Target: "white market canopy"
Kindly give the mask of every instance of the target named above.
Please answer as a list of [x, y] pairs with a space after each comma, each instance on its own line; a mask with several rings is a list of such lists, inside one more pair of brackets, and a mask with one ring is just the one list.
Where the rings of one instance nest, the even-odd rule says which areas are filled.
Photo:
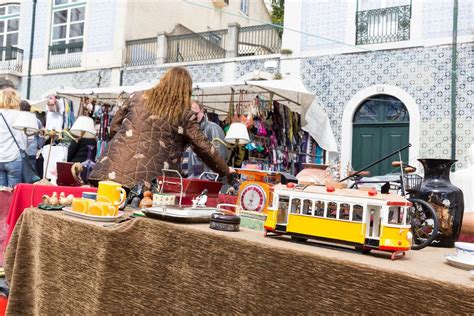
[[[227, 82], [215, 82], [193, 83], [194, 97], [200, 100], [202, 99], [205, 106], [209, 109], [219, 112], [218, 114], [223, 115], [228, 112], [228, 106], [232, 89], [235, 91], [234, 96], [234, 104], [238, 103], [240, 90], [245, 91], [248, 96], [247, 101], [256, 95], [265, 95], [267, 100], [272, 92], [273, 94], [273, 100], [277, 100], [286, 105], [293, 111], [301, 114], [303, 130], [307, 131], [316, 141], [322, 148], [328, 151], [337, 152], [337, 146], [328, 117], [324, 110], [319, 106], [314, 94], [309, 92], [299, 80], [287, 79], [280, 80], [255, 80]], [[146, 81], [133, 86], [127, 86], [104, 88], [79, 89], [68, 87], [48, 91], [44, 98], [53, 94], [70, 98], [93, 97], [100, 99], [112, 99], [121, 96], [125, 98], [132, 93], [149, 89], [154, 86], [157, 82]]]

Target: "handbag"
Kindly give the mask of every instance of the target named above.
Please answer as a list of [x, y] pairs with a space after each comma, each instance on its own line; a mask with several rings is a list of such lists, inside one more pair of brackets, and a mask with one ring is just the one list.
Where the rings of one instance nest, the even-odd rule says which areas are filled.
[[14, 141], [20, 152], [21, 161], [22, 165], [22, 174], [23, 182], [26, 183], [33, 183], [38, 181], [41, 180], [41, 179], [38, 174], [35, 167], [34, 167], [29, 159], [29, 157], [24, 149], [21, 148], [18, 143], [14, 136], [14, 135], [4, 116], [0, 113], [4, 122], [8, 129]]

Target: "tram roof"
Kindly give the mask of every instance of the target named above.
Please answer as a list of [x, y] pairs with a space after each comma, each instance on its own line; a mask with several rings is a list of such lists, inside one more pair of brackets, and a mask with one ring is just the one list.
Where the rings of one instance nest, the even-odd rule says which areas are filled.
[[313, 193], [330, 196], [339, 197], [353, 197], [374, 200], [395, 202], [399, 202], [403, 203], [408, 202], [403, 196], [396, 194], [392, 193], [386, 194], [382, 194], [378, 191], [376, 195], [369, 195], [369, 190], [359, 189], [341, 189], [335, 188], [333, 192], [329, 192], [325, 186], [319, 186], [311, 185], [304, 187], [298, 187], [298, 186], [291, 188], [282, 184], [278, 184], [274, 186], [274, 191], [281, 191], [277, 193], [289, 192], [288, 193], [289, 196], [292, 192], [296, 192]]

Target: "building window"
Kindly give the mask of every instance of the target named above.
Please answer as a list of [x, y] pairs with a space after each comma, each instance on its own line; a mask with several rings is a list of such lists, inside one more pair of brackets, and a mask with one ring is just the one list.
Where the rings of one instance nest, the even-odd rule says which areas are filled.
[[[81, 54], [83, 47], [85, 16], [86, 2], [83, 0], [54, 0], [52, 14], [51, 45], [49, 51], [49, 56], [48, 69], [75, 67], [79, 67], [81, 63]], [[67, 58], [64, 57], [66, 54]]]
[[240, 11], [244, 14], [248, 16], [249, 14], [249, 0], [241, 0], [240, 5]]
[[51, 46], [75, 43], [83, 43], [85, 11], [85, 2], [80, 2], [77, 0], [55, 0], [53, 8], [52, 19], [52, 23]]
[[20, 6], [16, 4], [14, 5], [10, 5], [0, 6], [0, 46], [6, 47], [18, 46], [19, 23], [20, 10]]
[[356, 13], [356, 45], [383, 43], [410, 40], [411, 11], [411, 6], [409, 0], [386, 1], [382, 0], [358, 0], [358, 9]]

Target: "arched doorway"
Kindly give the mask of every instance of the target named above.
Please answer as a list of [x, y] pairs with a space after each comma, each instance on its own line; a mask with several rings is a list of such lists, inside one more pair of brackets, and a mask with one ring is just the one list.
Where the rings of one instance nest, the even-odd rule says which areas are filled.
[[[408, 111], [403, 102], [393, 96], [382, 94], [377, 94], [366, 99], [360, 104], [353, 117], [352, 166], [356, 171], [374, 162], [399, 148], [408, 144], [409, 140], [409, 116]], [[376, 165], [369, 169], [371, 175], [381, 175], [389, 173], [393, 171], [391, 164], [392, 160], [398, 160], [398, 156], [394, 156], [385, 161]], [[406, 149], [402, 154], [402, 159], [408, 162], [408, 152]]]

